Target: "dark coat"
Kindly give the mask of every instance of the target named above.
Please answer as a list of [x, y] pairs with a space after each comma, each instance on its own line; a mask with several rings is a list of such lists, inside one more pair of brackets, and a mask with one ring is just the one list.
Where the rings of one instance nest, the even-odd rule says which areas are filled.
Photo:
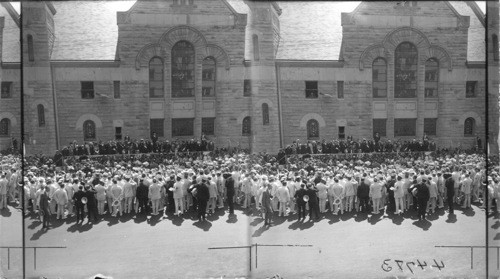
[[368, 185], [364, 183], [364, 178], [363, 180], [359, 186], [357, 190], [357, 197], [361, 199], [364, 198], [369, 198], [369, 193], [370, 189]]
[[296, 200], [297, 204], [304, 205], [306, 203], [303, 199], [304, 195], [306, 195], [306, 190], [302, 188], [297, 190], [294, 197], [296, 198]]

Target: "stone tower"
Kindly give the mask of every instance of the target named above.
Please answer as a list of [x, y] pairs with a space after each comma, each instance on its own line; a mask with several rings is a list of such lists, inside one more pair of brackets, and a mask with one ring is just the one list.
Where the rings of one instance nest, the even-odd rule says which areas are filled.
[[275, 153], [280, 147], [280, 130], [279, 107], [277, 89], [277, 80], [275, 61], [276, 56], [279, 45], [279, 17], [281, 10], [275, 2], [255, 1], [244, 1], [250, 8], [248, 18], [246, 32], [246, 44], [247, 58], [251, 58], [247, 62], [247, 72], [250, 79], [252, 88], [251, 99], [249, 110], [251, 118], [252, 137], [250, 141], [251, 151], [255, 153], [263, 151]]
[[22, 44], [23, 60], [22, 62], [24, 74], [24, 123], [25, 145], [27, 154], [34, 154], [43, 152], [45, 154], [53, 154], [59, 145], [57, 133], [58, 131], [56, 118], [57, 112], [56, 96], [54, 95], [51, 64], [50, 59], [54, 42], [54, 16], [56, 12], [53, 6], [50, 2], [38, 1], [34, 2], [28, 1], [22, 3], [21, 7], [22, 11], [23, 45]]

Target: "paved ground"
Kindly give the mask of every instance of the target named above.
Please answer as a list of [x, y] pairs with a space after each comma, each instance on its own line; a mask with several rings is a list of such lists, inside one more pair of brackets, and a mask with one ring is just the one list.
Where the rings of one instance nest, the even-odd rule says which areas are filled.
[[[229, 217], [227, 213], [221, 211], [201, 223], [192, 218], [181, 218], [173, 216], [159, 216], [136, 218], [125, 217], [117, 218], [106, 217], [97, 224], [76, 225], [73, 219], [55, 221], [50, 231], [41, 230], [41, 223], [35, 219], [26, 219], [26, 246], [66, 246], [66, 249], [38, 249], [35, 270], [32, 250], [28, 249], [26, 253], [26, 270], [28, 278], [88, 278], [96, 274], [110, 275], [114, 278], [266, 278], [277, 274], [284, 278], [427, 278], [441, 277], [485, 278], [485, 248], [473, 248], [472, 269], [470, 248], [436, 248], [441, 245], [468, 245], [485, 246], [485, 212], [474, 205], [472, 210], [457, 210], [455, 216], [449, 216], [443, 210], [430, 217], [430, 221], [417, 221], [409, 215], [402, 217], [387, 215], [372, 216], [347, 214], [341, 217], [328, 214], [317, 222], [297, 222], [295, 217], [275, 217], [274, 226], [263, 228], [263, 220], [254, 212], [237, 210], [236, 215]], [[0, 220], [1, 245], [17, 245], [21, 244], [20, 231], [20, 212], [10, 207], [10, 216], [4, 211]], [[20, 253], [11, 252], [9, 270], [6, 262], [7, 255], [4, 248], [1, 252], [1, 269], [5, 278], [21, 278]], [[496, 232], [500, 226], [499, 215], [489, 218], [489, 240], [499, 245], [500, 235]], [[496, 249], [490, 249], [490, 275], [500, 276], [500, 271], [497, 267]], [[249, 248], [221, 249], [207, 249], [212, 247], [243, 246], [252, 245], [251, 258]], [[434, 260], [439, 264], [444, 263], [444, 267], [440, 271]], [[395, 260], [401, 261], [402, 272]]]

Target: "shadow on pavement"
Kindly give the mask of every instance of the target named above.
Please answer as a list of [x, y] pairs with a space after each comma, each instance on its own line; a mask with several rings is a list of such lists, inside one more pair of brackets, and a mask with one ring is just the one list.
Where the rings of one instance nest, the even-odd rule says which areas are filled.
[[368, 214], [364, 212], [357, 212], [357, 213], [354, 219], [357, 222], [361, 222], [367, 220], [368, 216]]
[[203, 231], [209, 231], [212, 226], [211, 222], [207, 221], [197, 221], [193, 223], [193, 225], [201, 229], [203, 229]]
[[152, 226], [154, 226], [161, 221], [162, 215], [160, 214], [156, 215], [152, 215], [150, 219], [149, 218], [147, 222]]
[[446, 221], [448, 223], [455, 223], [457, 220], [456, 215], [453, 213], [449, 213], [447, 217], [448, 217]]
[[257, 237], [261, 236], [263, 232], [267, 231], [269, 228], [269, 226], [264, 225], [262, 226], [253, 232], [252, 237]]
[[432, 225], [432, 223], [427, 220], [420, 220], [418, 221], [414, 221], [412, 224], [423, 229], [425, 231], [427, 231]]
[[498, 221], [494, 221], [496, 222], [491, 226], [492, 229], [496, 229], [500, 228], [500, 221], [496, 220]]
[[369, 223], [372, 225], [374, 225], [383, 219], [382, 217], [383, 217], [382, 213], [378, 213], [380, 214], [373, 214], [369, 217], [368, 218]]
[[314, 224], [315, 223], [311, 221], [309, 222], [300, 221], [297, 220], [291, 224], [288, 228], [293, 230], [297, 230], [298, 229], [303, 230], [311, 228]]
[[237, 216], [238, 215], [233, 214], [229, 214], [228, 217], [229, 218], [225, 221], [228, 223], [236, 223], [238, 221]]
[[494, 240], [500, 240], [500, 233], [497, 233], [495, 237], [494, 236]]
[[47, 229], [43, 228], [41, 228], [35, 233], [34, 233], [30, 239], [30, 240], [34, 241], [39, 239], [41, 236], [42, 235], [46, 232], [47, 232]]
[[1, 216], [5, 217], [9, 217], [13, 214], [12, 213], [9, 208], [5, 208], [1, 210], [0, 211]]
[[88, 223], [82, 224], [84, 223], [74, 223], [72, 226], [68, 227], [67, 231], [72, 233], [77, 232], [81, 233], [89, 230], [93, 227], [92, 223], [86, 222]]
[[139, 215], [138, 213], [134, 219], [134, 222], [137, 223], [141, 223], [145, 221], [147, 221], [147, 215], [145, 214], [140, 213]]
[[34, 229], [39, 226], [43, 224], [42, 223], [40, 220], [36, 220], [32, 222], [28, 227], [28, 229], [32, 229], [30, 230]]
[[259, 217], [261, 218], [256, 218], [249, 224], [252, 226], [256, 226], [264, 221], [264, 218], [263, 218]]

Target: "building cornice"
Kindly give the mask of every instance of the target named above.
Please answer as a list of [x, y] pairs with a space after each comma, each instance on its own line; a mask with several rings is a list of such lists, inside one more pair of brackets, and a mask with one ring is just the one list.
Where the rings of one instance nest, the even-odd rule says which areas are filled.
[[481, 68], [485, 69], [486, 67], [486, 63], [483, 61], [466, 61], [466, 67], [469, 68]]
[[120, 66], [121, 62], [120, 60], [51, 60], [51, 65], [55, 67], [75, 67], [102, 68], [117, 68]]
[[317, 67], [338, 68], [343, 68], [344, 66], [344, 60], [294, 60], [280, 59], [276, 59], [276, 64], [282, 67]]
[[1, 65], [2, 69], [20, 69], [21, 67], [21, 63], [19, 62], [1, 62]]

